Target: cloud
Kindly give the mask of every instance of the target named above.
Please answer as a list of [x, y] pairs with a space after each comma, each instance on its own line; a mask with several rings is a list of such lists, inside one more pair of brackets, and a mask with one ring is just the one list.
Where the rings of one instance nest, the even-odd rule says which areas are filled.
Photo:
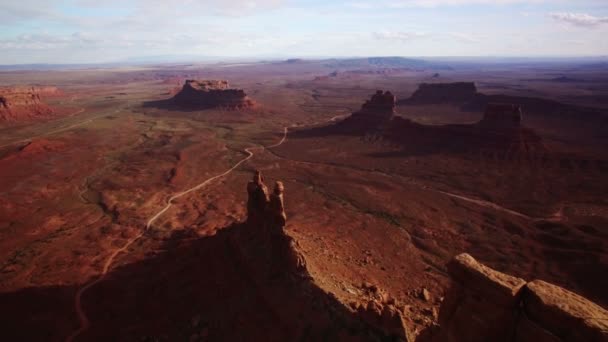
[[550, 13], [549, 16], [555, 20], [566, 23], [572, 25], [582, 27], [597, 27], [608, 23], [608, 17], [596, 17], [588, 14], [582, 13], [569, 13], [562, 12], [558, 13]]
[[[260, 11], [270, 10], [280, 8], [286, 4], [285, 0], [232, 0], [228, 1], [206, 0], [132, 0], [126, 2], [136, 8], [136, 12], [153, 13], [178, 14], [182, 16], [226, 15], [233, 16], [248, 15]], [[108, 0], [104, 1], [92, 0], [80, 0], [80, 5], [99, 8], [119, 6], [124, 3], [124, 0]]]
[[449, 37], [455, 40], [466, 43], [479, 43], [482, 41], [482, 37], [473, 34], [458, 32], [452, 32], [447, 34]]
[[480, 5], [500, 5], [523, 4], [530, 4], [547, 2], [547, 0], [386, 0], [388, 1], [362, 2], [355, 2], [347, 4], [351, 7], [359, 9], [384, 8], [390, 8], [397, 9], [402, 8], [425, 7], [434, 8], [432, 7], [451, 6]]
[[404, 42], [410, 41], [415, 39], [420, 38], [427, 36], [427, 34], [422, 32], [417, 32], [395, 31], [390, 31], [385, 30], [379, 31], [373, 33], [373, 38], [380, 40], [390, 40]]

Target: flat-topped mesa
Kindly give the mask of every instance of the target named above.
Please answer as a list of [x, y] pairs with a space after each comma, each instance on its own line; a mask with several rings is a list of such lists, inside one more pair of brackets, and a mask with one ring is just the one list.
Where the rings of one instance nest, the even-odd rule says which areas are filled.
[[25, 121], [34, 119], [50, 117], [54, 112], [49, 106], [42, 101], [41, 96], [47, 96], [58, 95], [59, 91], [56, 87], [20, 87], [6, 87], [0, 88], [0, 121], [11, 122]]
[[486, 106], [483, 119], [479, 123], [480, 125], [495, 128], [502, 128], [506, 129], [511, 128], [517, 128], [521, 126], [522, 118], [522, 111], [520, 106], [514, 104], [496, 103], [491, 103]]
[[439, 328], [422, 341], [502, 341], [529, 342], [534, 341], [559, 342], [580, 341], [601, 342], [608, 341], [608, 311], [581, 296], [557, 286], [538, 280], [530, 282], [494, 270], [480, 263], [468, 254], [460, 254], [450, 261], [447, 268], [452, 284], [441, 305], [439, 316]]
[[377, 90], [375, 94], [368, 100], [363, 104], [359, 113], [367, 115], [371, 115], [379, 117], [386, 119], [390, 119], [395, 114], [396, 102], [396, 96], [389, 91]]
[[175, 95], [172, 100], [176, 104], [180, 106], [194, 108], [216, 108], [239, 109], [252, 108], [255, 104], [242, 89], [233, 89], [229, 87], [229, 83], [224, 80], [186, 80], [180, 92]]
[[456, 82], [452, 83], [431, 83], [433, 84], [424, 83], [420, 84], [418, 88], [409, 99], [404, 100], [405, 103], [420, 104], [454, 103], [464, 103], [473, 100], [477, 94], [477, 89], [474, 82]]

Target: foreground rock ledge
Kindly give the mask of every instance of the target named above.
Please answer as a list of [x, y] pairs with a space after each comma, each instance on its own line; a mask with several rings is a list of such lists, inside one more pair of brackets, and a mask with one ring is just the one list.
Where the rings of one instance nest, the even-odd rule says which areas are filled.
[[526, 283], [523, 279], [501, 273], [481, 264], [468, 254], [460, 254], [448, 263], [448, 272], [453, 282], [440, 309], [439, 328], [422, 336], [420, 340], [437, 341], [538, 341], [544, 342], [553, 341], [586, 341], [593, 342], [608, 341], [608, 311], [583, 297], [555, 285], [539, 280]]

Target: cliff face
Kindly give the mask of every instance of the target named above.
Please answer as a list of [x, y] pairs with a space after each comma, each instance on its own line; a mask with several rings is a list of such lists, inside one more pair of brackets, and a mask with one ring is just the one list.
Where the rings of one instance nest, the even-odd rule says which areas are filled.
[[223, 80], [186, 80], [180, 92], [175, 95], [172, 100], [176, 105], [191, 108], [214, 108], [241, 109], [253, 107], [255, 105], [254, 101], [250, 99], [242, 89], [230, 89], [227, 81]]
[[17, 122], [50, 117], [54, 112], [51, 108], [42, 101], [42, 97], [47, 96], [59, 95], [59, 90], [54, 87], [7, 87], [5, 88], [0, 88], [0, 121], [11, 122]]
[[500, 341], [533, 342], [586, 341], [593, 342], [608, 341], [608, 311], [580, 296], [567, 290], [540, 280], [535, 280], [531, 282], [499, 272], [479, 263], [468, 254], [462, 254], [455, 257], [448, 265], [448, 271], [452, 284], [441, 306], [439, 316], [439, 328], [422, 339], [432, 341]]

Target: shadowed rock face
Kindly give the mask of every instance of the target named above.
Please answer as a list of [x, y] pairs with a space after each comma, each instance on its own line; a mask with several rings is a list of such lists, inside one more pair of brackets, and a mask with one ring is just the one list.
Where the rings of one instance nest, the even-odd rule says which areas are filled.
[[522, 111], [520, 106], [512, 104], [491, 103], [486, 106], [483, 119], [478, 123], [481, 125], [493, 128], [515, 128], [520, 127], [522, 119]]
[[[412, 153], [462, 152], [481, 151], [522, 154], [543, 152], [546, 150], [540, 137], [532, 130], [521, 125], [522, 111], [518, 105], [510, 104], [492, 103], [487, 106], [484, 118], [476, 124], [424, 125], [396, 115], [395, 106], [397, 101], [394, 95], [389, 91], [384, 92], [380, 90], [367, 101], [363, 105], [360, 111], [354, 113], [344, 120], [333, 125], [318, 129], [313, 133], [320, 134], [337, 134], [362, 135], [378, 139], [386, 139], [399, 144]], [[463, 83], [468, 92], [476, 90], [473, 83]], [[446, 88], [450, 89], [454, 87], [450, 86], [439, 85], [440, 89]], [[429, 85], [421, 85], [421, 89], [426, 89]]]
[[453, 282], [441, 306], [439, 317], [440, 328], [433, 332], [428, 331], [421, 337], [422, 341], [514, 341], [518, 342], [537, 341], [548, 342], [571, 341], [608, 341], [608, 312], [596, 304], [574, 293], [554, 285], [538, 280], [526, 283], [523, 279], [514, 277], [494, 270], [478, 262], [469, 254], [460, 254], [448, 263], [448, 273]]
[[230, 89], [227, 81], [223, 80], [186, 80], [182, 90], [174, 96], [172, 100], [174, 104], [182, 107], [193, 108], [215, 108], [240, 109], [249, 108], [254, 106], [254, 101], [250, 99], [242, 89]]
[[384, 125], [390, 122], [394, 116], [397, 102], [395, 95], [388, 91], [377, 90], [377, 92], [368, 100], [364, 103], [359, 111], [354, 113], [349, 117], [336, 125], [332, 126], [329, 130], [335, 133], [356, 134], [365, 134], [374, 131], [382, 130]]
[[23, 121], [40, 118], [47, 118], [55, 112], [41, 100], [41, 96], [51, 96], [59, 94], [59, 90], [54, 87], [12, 87], [10, 88], [0, 88], [0, 121], [13, 122]]
[[473, 100], [477, 93], [476, 85], [472, 82], [456, 82], [454, 83], [440, 83], [432, 84], [422, 83], [410, 98], [403, 101], [412, 104], [425, 104], [448, 103], [458, 103]]
[[[252, 274], [261, 275], [267, 274], [271, 278], [277, 275], [285, 275], [305, 283], [312, 278], [307, 268], [304, 256], [299, 252], [300, 248], [297, 242], [284, 232], [286, 217], [283, 199], [284, 193], [284, 187], [282, 181], [277, 181], [271, 195], [268, 197], [261, 173], [257, 170], [252, 181], [247, 184], [248, 200], [248, 216], [246, 232], [239, 236], [235, 235], [231, 241], [242, 258]], [[410, 341], [403, 319], [402, 313], [388, 294], [374, 286], [368, 286], [369, 301], [349, 308], [343, 307], [352, 317], [351, 328], [367, 330], [370, 338], [374, 336], [389, 340]], [[265, 255], [266, 260], [260, 261], [261, 255]]]
[[384, 92], [381, 90], [377, 90], [377, 92], [368, 100], [363, 104], [361, 109], [359, 113], [369, 115], [376, 116], [385, 119], [389, 119], [395, 114], [396, 102], [396, 97], [389, 91]]

